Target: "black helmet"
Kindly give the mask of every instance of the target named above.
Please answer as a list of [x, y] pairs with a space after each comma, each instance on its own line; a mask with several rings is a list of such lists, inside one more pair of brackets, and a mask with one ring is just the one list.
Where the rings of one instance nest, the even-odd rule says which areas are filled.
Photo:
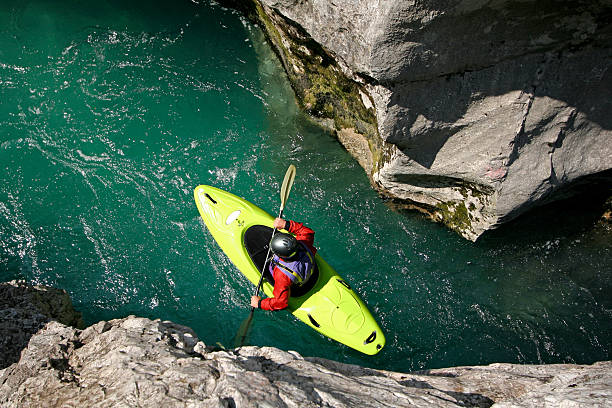
[[295, 254], [297, 249], [298, 243], [296, 239], [293, 235], [285, 233], [277, 232], [273, 237], [271, 241], [270, 245], [272, 252], [282, 258], [290, 258]]

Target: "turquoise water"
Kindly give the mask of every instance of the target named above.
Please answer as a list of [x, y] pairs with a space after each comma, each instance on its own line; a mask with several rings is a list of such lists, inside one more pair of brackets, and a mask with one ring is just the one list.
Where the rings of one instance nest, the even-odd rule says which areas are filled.
[[538, 363], [570, 362], [585, 363], [612, 358], [611, 232], [593, 222], [599, 206], [580, 200], [539, 210], [473, 244], [415, 214], [394, 212], [373, 192], [363, 171], [330, 135], [309, 123], [297, 110], [290, 87], [258, 28], [245, 21], [238, 13], [207, 3], [152, 1], [82, 3], [75, 1], [3, 1], [0, 12], [0, 280], [18, 279], [65, 288], [88, 324], [131, 314], [171, 320], [192, 327], [205, 343], [230, 345], [241, 321], [247, 316], [251, 287], [223, 255], [199, 219], [192, 193], [197, 184], [211, 184], [243, 196], [270, 212], [278, 211], [280, 182], [289, 163], [297, 165], [297, 178], [284, 214], [314, 227], [320, 252], [363, 297], [387, 334], [387, 348], [370, 358], [323, 337], [285, 313], [257, 312], [249, 342], [362, 365], [403, 371], [447, 366], [501, 362]]

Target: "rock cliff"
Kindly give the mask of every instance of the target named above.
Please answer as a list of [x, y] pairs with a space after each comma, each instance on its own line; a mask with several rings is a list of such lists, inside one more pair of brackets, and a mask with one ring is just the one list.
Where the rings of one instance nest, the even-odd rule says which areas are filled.
[[276, 48], [303, 108], [337, 131], [339, 139], [368, 172], [373, 184], [386, 195], [412, 203], [473, 241], [488, 230], [510, 220], [533, 207], [576, 193], [575, 186], [594, 182], [609, 186], [612, 179], [612, 74], [612, 1], [459, 0], [447, 1], [254, 0], [247, 12], [259, 21]]
[[[602, 362], [591, 365], [550, 365], [538, 366], [503, 364], [430, 370], [406, 374], [360, 367], [318, 358], [303, 357], [298, 354], [267, 347], [243, 347], [231, 351], [205, 346], [189, 328], [170, 322], [131, 316], [127, 318], [100, 322], [82, 330], [51, 320], [32, 336], [18, 361], [0, 370], [0, 407], [53, 407], [76, 406], [100, 407], [131, 406], [196, 407], [455, 407], [577, 406], [602, 407], [612, 403], [612, 362]], [[35, 309], [44, 315], [45, 303], [31, 304], [29, 298], [21, 298], [17, 303], [29, 310]], [[15, 328], [22, 323], [19, 313], [6, 317]], [[38, 286], [34, 291], [48, 291]], [[31, 326], [25, 321], [26, 331]]]

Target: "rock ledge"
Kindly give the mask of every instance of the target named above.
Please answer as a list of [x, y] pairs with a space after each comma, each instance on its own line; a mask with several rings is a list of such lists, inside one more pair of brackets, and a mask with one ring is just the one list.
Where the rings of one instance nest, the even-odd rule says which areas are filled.
[[[429, 370], [405, 374], [350, 365], [319, 358], [305, 358], [294, 352], [268, 347], [245, 347], [227, 350], [206, 346], [190, 328], [170, 322], [130, 316], [126, 318], [99, 322], [82, 330], [51, 320], [32, 336], [18, 361], [0, 371], [0, 407], [80, 406], [97, 407], [134, 406], [193, 407], [436, 407], [508, 407], [523, 406], [576, 407], [580, 406], [603, 407], [612, 405], [612, 361], [601, 362], [590, 365], [532, 365], [492, 364], [488, 366], [462, 367]], [[28, 291], [19, 303], [25, 306]], [[57, 291], [58, 297], [63, 298], [66, 292]], [[52, 291], [37, 286], [36, 291]], [[16, 327], [20, 324], [17, 320], [11, 323]]]

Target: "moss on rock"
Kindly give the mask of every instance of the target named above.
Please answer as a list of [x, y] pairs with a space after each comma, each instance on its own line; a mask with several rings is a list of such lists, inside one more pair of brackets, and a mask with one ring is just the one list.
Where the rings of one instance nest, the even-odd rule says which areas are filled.
[[437, 205], [436, 208], [439, 212], [439, 216], [442, 222], [450, 228], [459, 231], [472, 230], [472, 220], [464, 201], [460, 201], [458, 202], [444, 202]]

